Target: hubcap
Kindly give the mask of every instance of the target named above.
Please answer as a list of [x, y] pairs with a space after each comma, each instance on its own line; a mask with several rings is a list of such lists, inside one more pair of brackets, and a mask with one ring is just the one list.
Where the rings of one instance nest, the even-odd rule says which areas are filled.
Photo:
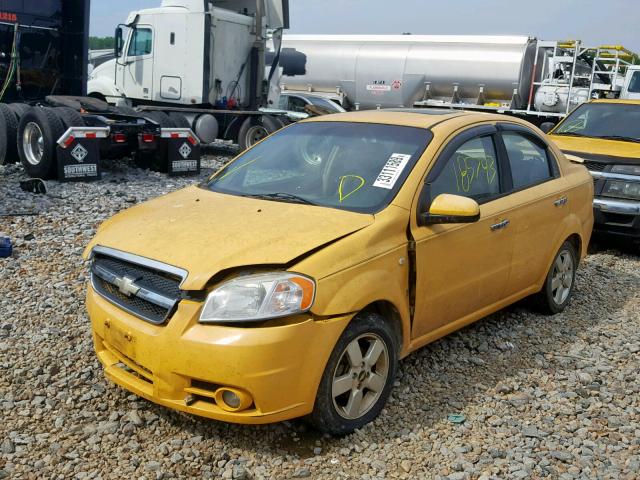
[[552, 275], [551, 289], [554, 301], [559, 305], [563, 304], [567, 299], [570, 293], [573, 282], [574, 266], [573, 256], [567, 251], [562, 251], [558, 256], [554, 264]]
[[23, 138], [23, 149], [26, 159], [31, 165], [38, 166], [42, 160], [44, 152], [44, 137], [41, 129], [38, 124], [30, 121], [25, 128]]
[[268, 136], [269, 133], [264, 126], [259, 125], [255, 125], [250, 127], [246, 135], [247, 142], [247, 146], [252, 146]]
[[365, 334], [355, 339], [347, 345], [341, 356], [334, 373], [332, 387], [332, 395], [334, 407], [339, 415], [347, 419], [357, 419], [367, 413], [375, 404], [380, 397], [387, 382], [389, 371], [389, 355], [387, 347], [381, 338], [374, 334]]

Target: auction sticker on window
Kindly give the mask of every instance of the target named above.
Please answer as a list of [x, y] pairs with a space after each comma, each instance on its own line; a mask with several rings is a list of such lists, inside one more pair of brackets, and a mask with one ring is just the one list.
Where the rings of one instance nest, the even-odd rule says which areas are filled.
[[395, 153], [394, 152], [386, 163], [373, 185], [375, 187], [388, 189], [392, 189], [411, 157], [411, 155]]

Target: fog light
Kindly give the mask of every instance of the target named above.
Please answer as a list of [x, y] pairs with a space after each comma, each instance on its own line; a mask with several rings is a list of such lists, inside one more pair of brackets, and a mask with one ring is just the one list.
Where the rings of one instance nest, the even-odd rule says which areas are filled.
[[218, 389], [215, 393], [215, 400], [218, 406], [224, 410], [232, 412], [240, 411], [248, 408], [253, 402], [253, 401], [250, 395], [242, 391], [226, 387]]

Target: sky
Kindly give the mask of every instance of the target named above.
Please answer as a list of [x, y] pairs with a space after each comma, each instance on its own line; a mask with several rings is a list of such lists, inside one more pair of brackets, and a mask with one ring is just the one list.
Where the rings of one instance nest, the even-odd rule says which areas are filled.
[[[580, 39], [589, 46], [604, 44], [621, 44], [640, 54], [640, 0], [405, 0], [290, 0], [291, 33], [302, 34], [397, 34], [408, 32], [415, 34], [494, 34], [534, 36], [544, 40]], [[131, 10], [160, 6], [161, 0], [92, 0], [91, 32], [95, 36], [111, 36], [118, 22], [123, 22]]]

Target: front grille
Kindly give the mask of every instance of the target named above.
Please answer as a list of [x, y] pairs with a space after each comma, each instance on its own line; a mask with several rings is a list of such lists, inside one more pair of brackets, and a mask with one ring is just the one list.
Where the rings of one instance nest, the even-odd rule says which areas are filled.
[[607, 166], [607, 164], [590, 160], [584, 160], [584, 165], [588, 170], [593, 171], [600, 171], [598, 172], [604, 171], [604, 170]]
[[120, 258], [107, 254], [94, 252], [93, 262], [91, 268], [91, 281], [96, 292], [109, 301], [140, 318], [155, 324], [162, 324], [168, 320], [175, 310], [181, 298], [181, 294], [179, 286], [183, 278], [173, 273], [154, 268], [157, 264], [153, 261], [153, 266], [142, 265], [132, 262], [129, 255], [125, 258]]

